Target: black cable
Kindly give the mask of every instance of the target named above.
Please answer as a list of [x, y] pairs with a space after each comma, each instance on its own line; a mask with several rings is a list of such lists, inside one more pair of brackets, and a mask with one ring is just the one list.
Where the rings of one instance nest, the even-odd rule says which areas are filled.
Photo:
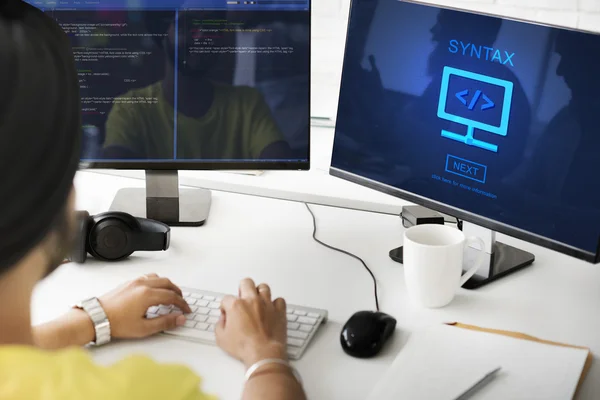
[[371, 276], [373, 280], [374, 288], [374, 293], [376, 308], [377, 311], [380, 311], [379, 306], [377, 286], [377, 282], [375, 277], [373, 273], [369, 268], [363, 259], [347, 251], [334, 247], [323, 242], [316, 237], [317, 231], [317, 226], [315, 214], [313, 212], [308, 203], [304, 203], [312, 217], [313, 223], [313, 232], [312, 236], [315, 241], [325, 247], [338, 252], [342, 253], [355, 259], [361, 262]]

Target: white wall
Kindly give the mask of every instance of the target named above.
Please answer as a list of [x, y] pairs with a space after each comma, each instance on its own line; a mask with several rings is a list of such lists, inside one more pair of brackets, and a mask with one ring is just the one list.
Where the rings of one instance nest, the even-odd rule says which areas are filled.
[[[312, 116], [335, 117], [345, 42], [346, 29], [350, 0], [312, 0], [313, 15], [312, 26]], [[449, 6], [510, 17], [537, 21], [550, 24], [595, 31], [600, 31], [600, 0], [438, 0], [421, 0], [425, 2]]]

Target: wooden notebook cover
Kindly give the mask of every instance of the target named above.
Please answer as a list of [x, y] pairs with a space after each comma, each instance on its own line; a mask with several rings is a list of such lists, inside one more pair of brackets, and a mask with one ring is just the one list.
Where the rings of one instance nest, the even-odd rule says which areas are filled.
[[574, 397], [576, 399], [585, 378], [591, 367], [593, 356], [589, 349], [589, 348], [544, 340], [528, 335], [516, 332], [484, 328], [455, 322], [456, 323], [448, 323], [447, 325], [455, 326], [460, 328], [483, 332], [497, 334], [536, 342], [550, 345], [567, 347], [588, 350], [588, 355], [583, 370], [578, 383]]

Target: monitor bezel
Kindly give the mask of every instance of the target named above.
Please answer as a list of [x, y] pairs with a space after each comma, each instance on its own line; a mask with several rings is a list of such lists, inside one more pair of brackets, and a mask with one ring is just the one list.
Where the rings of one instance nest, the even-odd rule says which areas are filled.
[[174, 161], [170, 160], [149, 162], [145, 160], [125, 161], [120, 160], [114, 161], [107, 160], [95, 161], [80, 160], [80, 169], [130, 170], [191, 170], [206, 171], [257, 170], [275, 170], [306, 171], [310, 170], [312, 135], [311, 116], [312, 76], [311, 72], [312, 60], [312, 0], [308, 0], [309, 35], [308, 48], [309, 48], [308, 55], [309, 71], [308, 78], [308, 98], [309, 100], [307, 118], [308, 126], [308, 147], [306, 160], [302, 159], [294, 160], [259, 160], [237, 161], [221, 161], [217, 160], [203, 161], [196, 160], [184, 161]]
[[269, 170], [282, 170], [305, 171], [310, 170], [310, 154], [308, 160], [290, 161], [279, 161], [275, 160], [238, 162], [220, 161], [189, 161], [176, 162], [172, 161], [158, 162], [137, 161], [133, 162], [115, 161], [90, 162], [84, 161], [80, 161], [80, 169], [130, 170], [190, 170], [205, 171], [258, 170], [262, 171]]
[[[329, 169], [330, 175], [416, 204], [446, 214], [451, 215], [463, 221], [469, 222], [500, 233], [540, 246], [544, 247], [575, 258], [595, 264], [600, 264], [600, 239], [595, 253], [578, 248], [492, 219], [415, 194], [344, 170], [331, 165]], [[555, 25], [524, 19], [510, 17], [449, 6], [441, 6], [414, 0], [399, 0], [405, 3], [411, 3], [433, 8], [450, 10], [486, 16], [547, 27], [600, 36], [600, 33], [586, 30]], [[344, 54], [344, 58], [342, 66], [342, 81], [345, 69], [349, 35], [349, 29], [347, 27]], [[355, 0], [351, 0], [348, 18], [348, 27], [351, 26], [353, 8]], [[342, 88], [340, 83], [340, 91], [338, 99], [341, 95]], [[338, 114], [336, 120], [340, 120]], [[337, 126], [334, 133], [337, 134]]]
[[[598, 258], [598, 253], [592, 253], [536, 234], [498, 221], [487, 218], [459, 208], [455, 207], [400, 189], [349, 172], [335, 167], [330, 167], [329, 173], [333, 176], [396, 197], [441, 213], [447, 214], [457, 218], [462, 221], [469, 222], [494, 231], [544, 247], [548, 248], [573, 257], [579, 259], [596, 264], [600, 262]], [[600, 241], [598, 249], [600, 250]]]

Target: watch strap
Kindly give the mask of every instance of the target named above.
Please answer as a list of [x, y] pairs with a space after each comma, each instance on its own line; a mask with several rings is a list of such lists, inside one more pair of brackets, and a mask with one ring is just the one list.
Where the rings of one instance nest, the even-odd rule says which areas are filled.
[[98, 346], [100, 346], [110, 342], [111, 338], [111, 332], [110, 323], [106, 314], [102, 306], [96, 297], [92, 297], [81, 302], [80, 307], [82, 309], [88, 314], [93, 323], [95, 331], [95, 340], [91, 344]]

